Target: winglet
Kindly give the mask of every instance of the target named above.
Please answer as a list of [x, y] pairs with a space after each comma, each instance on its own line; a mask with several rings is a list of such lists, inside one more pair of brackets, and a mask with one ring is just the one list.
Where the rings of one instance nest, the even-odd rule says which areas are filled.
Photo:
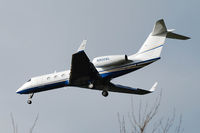
[[84, 51], [86, 46], [87, 40], [83, 40], [77, 51], [77, 52]]
[[151, 89], [148, 91], [153, 92], [154, 92], [158, 83], [159, 82], [155, 82]]

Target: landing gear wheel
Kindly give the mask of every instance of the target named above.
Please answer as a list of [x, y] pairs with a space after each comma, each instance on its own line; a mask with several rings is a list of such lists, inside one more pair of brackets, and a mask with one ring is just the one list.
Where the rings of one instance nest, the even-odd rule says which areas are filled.
[[105, 97], [109, 96], [108, 95], [108, 91], [102, 91], [102, 95]]
[[27, 103], [30, 104], [32, 103], [31, 99], [33, 98], [34, 93], [31, 93], [29, 96]]
[[33, 102], [30, 100], [28, 100], [27, 103], [30, 104]]
[[94, 86], [91, 82], [88, 86], [91, 90]]

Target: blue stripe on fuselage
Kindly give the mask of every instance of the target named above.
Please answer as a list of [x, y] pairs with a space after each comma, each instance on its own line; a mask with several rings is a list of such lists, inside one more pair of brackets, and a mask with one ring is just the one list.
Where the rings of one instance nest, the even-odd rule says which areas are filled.
[[67, 80], [65, 81], [58, 82], [56, 83], [48, 84], [40, 86], [30, 88], [23, 90], [19, 92], [16, 92], [20, 94], [24, 94], [37, 93], [38, 92], [50, 90], [58, 88], [67, 86], [69, 83], [69, 81]]
[[157, 58], [156, 58], [148, 60], [135, 63], [134, 63], [123, 65], [116, 67], [111, 68], [100, 71], [99, 72], [99, 73], [102, 72], [111, 70], [120, 68], [124, 67], [128, 67], [134, 65], [132, 66], [140, 64], [144, 64], [148, 62], [153, 62], [160, 59], [160, 57], [159, 57]]
[[138, 54], [140, 54], [145, 53], [158, 48], [163, 46], [164, 45], [159, 45], [159, 46], [149, 49]]
[[100, 74], [102, 78], [113, 78], [118, 77], [131, 72], [136, 70], [142, 67], [137, 67], [139, 68], [134, 68], [130, 69], [117, 71], [113, 72], [111, 72]]
[[[110, 71], [110, 70], [123, 68], [125, 70], [119, 70], [111, 72], [107, 72], [107, 73], [100, 74], [102, 78], [114, 78], [120, 76], [121, 76], [128, 73], [139, 69], [143, 67], [145, 67], [141, 65], [145, 65], [145, 66], [156, 61], [157, 60], [161, 58], [160, 57], [152, 59], [149, 60], [136, 63], [132, 63], [132, 64], [125, 65], [118, 67], [108, 69], [100, 71], [98, 72]], [[130, 67], [132, 66], [136, 66], [134, 67], [129, 69], [125, 69]]]

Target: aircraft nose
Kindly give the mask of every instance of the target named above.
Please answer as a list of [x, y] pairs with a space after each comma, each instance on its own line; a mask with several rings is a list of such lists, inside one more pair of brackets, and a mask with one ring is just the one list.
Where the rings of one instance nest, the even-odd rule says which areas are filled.
[[23, 94], [23, 92], [26, 88], [26, 84], [23, 85], [18, 89], [16, 91], [17, 94]]
[[17, 95], [18, 94], [21, 94], [22, 88], [20, 86], [20, 88], [16, 90]]
[[24, 84], [18, 89], [16, 91], [17, 94], [26, 94], [28, 89], [30, 88], [30, 83], [28, 82]]

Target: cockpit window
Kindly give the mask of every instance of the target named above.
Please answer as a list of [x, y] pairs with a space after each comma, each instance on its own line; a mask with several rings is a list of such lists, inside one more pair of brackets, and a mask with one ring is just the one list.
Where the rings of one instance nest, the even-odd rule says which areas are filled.
[[30, 82], [32, 80], [30, 79], [26, 82]]

